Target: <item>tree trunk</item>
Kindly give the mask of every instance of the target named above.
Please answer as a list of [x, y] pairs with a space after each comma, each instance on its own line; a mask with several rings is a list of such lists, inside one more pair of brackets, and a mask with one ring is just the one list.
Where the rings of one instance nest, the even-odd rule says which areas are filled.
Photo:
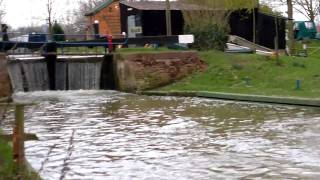
[[288, 33], [289, 43], [288, 41], [289, 45], [289, 55], [292, 55], [294, 52], [295, 41], [294, 36], [294, 32], [293, 25], [294, 27], [293, 18], [293, 5], [292, 0], [287, 0], [288, 17], [289, 21], [288, 19]]

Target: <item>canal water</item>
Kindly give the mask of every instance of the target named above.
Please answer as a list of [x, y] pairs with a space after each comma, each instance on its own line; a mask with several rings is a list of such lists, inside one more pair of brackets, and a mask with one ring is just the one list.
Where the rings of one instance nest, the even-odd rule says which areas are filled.
[[[19, 101], [34, 102], [38, 104], [26, 108], [26, 132], [38, 134], [39, 141], [26, 141], [26, 153], [27, 159], [34, 169], [46, 180], [72, 179], [151, 180], [178, 180], [247, 179], [318, 179], [320, 175], [320, 108], [314, 108], [233, 102], [196, 98], [156, 97], [141, 96], [110, 91], [71, 91], [46, 92], [18, 93], [14, 98]], [[11, 121], [9, 120], [2, 124], [8, 132], [11, 128]]]

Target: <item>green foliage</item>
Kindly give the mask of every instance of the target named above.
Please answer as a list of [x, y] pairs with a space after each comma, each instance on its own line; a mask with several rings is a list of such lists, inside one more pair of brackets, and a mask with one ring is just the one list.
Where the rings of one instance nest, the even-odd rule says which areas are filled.
[[224, 50], [228, 39], [228, 32], [227, 28], [222, 26], [222, 27], [217, 24], [213, 23], [206, 23], [208, 24], [197, 25], [199, 26], [193, 25], [186, 25], [185, 28], [185, 33], [193, 34], [195, 37], [195, 41], [192, 45], [191, 47], [198, 50], [210, 50], [214, 49], [219, 50]]
[[186, 3], [194, 4], [205, 7], [211, 9], [220, 9], [218, 10], [225, 9], [230, 10], [247, 9], [251, 9], [255, 7], [258, 7], [259, 1], [260, 0], [179, 0]]
[[9, 179], [13, 179], [13, 177], [12, 173], [14, 172], [14, 168], [12, 150], [4, 140], [0, 139], [0, 180]]
[[[8, 142], [7, 142], [0, 137], [0, 180], [15, 180], [19, 179], [26, 180], [39, 180], [41, 179], [37, 173], [33, 172], [31, 172], [25, 168], [20, 171], [19, 176], [17, 176], [17, 170], [15, 167], [14, 161], [13, 158], [13, 150], [11, 146], [9, 146]], [[0, 131], [0, 136], [1, 134], [1, 129]]]
[[65, 33], [61, 25], [56, 22], [55, 22], [52, 28], [52, 34], [54, 34], [53, 36], [53, 40], [56, 41], [65, 41], [65, 35], [64, 35]]
[[235, 10], [242, 9], [252, 9], [256, 7], [258, 7], [259, 1], [260, 0], [222, 0], [220, 1], [224, 1], [224, 6], [229, 9]]
[[248, 11], [258, 7], [258, 0], [180, 0], [182, 3], [190, 4], [196, 9], [191, 11], [189, 10], [183, 11], [183, 13], [185, 24], [185, 33], [195, 34], [195, 44], [193, 44], [193, 48], [200, 50], [210, 50], [214, 49], [219, 50], [224, 50], [227, 39], [228, 32], [229, 26], [228, 19], [232, 11], [243, 9], [248, 9]]

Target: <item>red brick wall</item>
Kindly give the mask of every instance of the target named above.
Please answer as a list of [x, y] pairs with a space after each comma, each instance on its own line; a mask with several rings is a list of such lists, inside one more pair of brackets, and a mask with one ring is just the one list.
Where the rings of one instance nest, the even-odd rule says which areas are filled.
[[116, 1], [105, 8], [101, 10], [101, 11], [94, 15], [89, 17], [91, 27], [95, 20], [98, 20], [99, 22], [99, 30], [100, 34], [121, 34], [121, 27], [120, 14], [120, 10], [119, 1]]
[[6, 97], [10, 96], [12, 92], [11, 89], [11, 84], [7, 69], [7, 60], [5, 59], [5, 55], [0, 53], [0, 98], [2, 97]]
[[196, 52], [181, 51], [181, 52], [148, 53], [144, 54], [140, 53], [135, 54], [121, 55], [116, 58], [117, 66], [118, 86], [119, 90], [126, 91], [144, 90], [151, 89], [163, 86], [179, 80], [190, 75], [195, 72], [205, 70], [207, 66], [200, 58]]

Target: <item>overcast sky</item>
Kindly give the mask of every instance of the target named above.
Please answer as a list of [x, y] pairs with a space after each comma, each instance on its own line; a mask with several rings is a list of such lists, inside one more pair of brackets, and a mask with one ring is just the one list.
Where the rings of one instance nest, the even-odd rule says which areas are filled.
[[[27, 26], [45, 24], [46, 14], [46, 0], [4, 0], [5, 2], [6, 15], [5, 16], [5, 22], [11, 26], [11, 27], [16, 28], [22, 26]], [[78, 4], [78, 0], [55, 0], [55, 18], [60, 19], [63, 14], [68, 13], [72, 13], [73, 9], [77, 8]], [[305, 18], [300, 15], [296, 15], [296, 20], [302, 20]], [[285, 11], [285, 7], [281, 9]]]
[[[34, 25], [45, 24], [46, 23], [45, 18], [46, 20], [46, 0], [3, 0], [5, 1], [4, 6], [6, 10], [6, 14], [4, 19], [6, 23], [10, 25], [11, 27], [16, 28], [22, 26], [29, 26]], [[78, 0], [55, 0], [55, 4], [54, 13], [56, 19], [60, 19], [62, 15], [66, 13], [71, 13], [73, 9], [77, 8], [78, 4]]]

